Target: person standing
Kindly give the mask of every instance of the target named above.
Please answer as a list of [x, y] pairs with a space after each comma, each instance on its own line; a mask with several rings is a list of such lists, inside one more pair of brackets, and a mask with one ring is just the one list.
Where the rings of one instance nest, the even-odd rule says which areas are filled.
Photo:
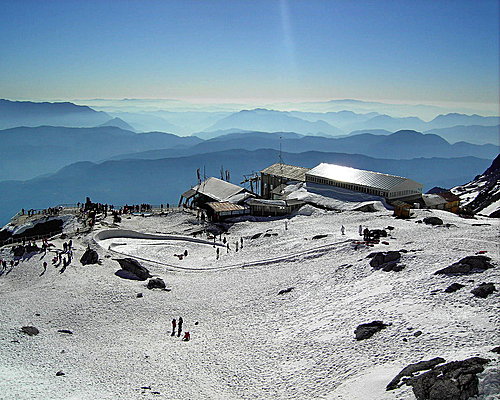
[[172, 329], [171, 336], [175, 336], [176, 326], [176, 319], [174, 318], [171, 323], [172, 323]]
[[219, 259], [220, 251], [218, 247], [216, 250], [216, 259], [218, 260]]
[[178, 335], [176, 336], [180, 337], [182, 330], [183, 321], [182, 317], [179, 317], [178, 322]]
[[344, 235], [345, 235], [345, 228], [342, 224], [341, 229], [341, 234]]
[[362, 225], [359, 225], [359, 236], [363, 236], [363, 229]]

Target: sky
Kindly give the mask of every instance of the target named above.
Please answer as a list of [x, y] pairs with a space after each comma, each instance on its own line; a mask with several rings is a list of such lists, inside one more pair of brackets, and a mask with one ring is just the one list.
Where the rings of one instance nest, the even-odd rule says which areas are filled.
[[318, 1], [260, 0], [180, 1], [84, 0], [0, 0], [0, 97], [11, 99], [171, 98], [189, 100], [222, 101], [299, 101], [349, 98], [432, 104], [455, 103], [499, 104], [499, 2], [487, 0], [396, 0], [351, 1], [345, 0]]

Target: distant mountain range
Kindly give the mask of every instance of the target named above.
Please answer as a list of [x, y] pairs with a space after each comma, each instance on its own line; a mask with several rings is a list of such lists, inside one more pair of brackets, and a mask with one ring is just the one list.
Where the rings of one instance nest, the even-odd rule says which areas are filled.
[[137, 134], [133, 132], [110, 126], [87, 128], [75, 128], [42, 126], [40, 127], [20, 127], [0, 131], [0, 180], [21, 179], [28, 179], [43, 174], [53, 172], [64, 166], [77, 161], [97, 161], [107, 159], [114, 155], [160, 148], [167, 148], [187, 146], [199, 143], [201, 139], [194, 137], [180, 137], [175, 135], [159, 132]]
[[[441, 133], [452, 142], [467, 140], [469, 132], [475, 139], [474, 144], [499, 143], [491, 140], [492, 131], [464, 128], [470, 126], [500, 126], [500, 118], [454, 113], [439, 115], [428, 122], [416, 117], [395, 117], [375, 112], [357, 113], [349, 110], [320, 112], [282, 111], [260, 108], [235, 112], [219, 111], [184, 111], [144, 110], [140, 112], [122, 111], [115, 109], [109, 114], [84, 106], [79, 106], [72, 103], [43, 103], [0, 100], [0, 129], [22, 126], [39, 126], [43, 125], [72, 127], [113, 126], [143, 132], [158, 131], [183, 135], [203, 135], [207, 132], [223, 132], [229, 130], [237, 130], [271, 132], [293, 132], [305, 135], [342, 136], [354, 131], [372, 132], [376, 130], [380, 133], [384, 130], [391, 132], [402, 130], [414, 130], [422, 132], [438, 133], [435, 129], [449, 129]], [[368, 105], [372, 103], [349, 100], [335, 101], [327, 104]], [[156, 104], [152, 101], [147, 101], [143, 104]]]
[[114, 118], [104, 123], [99, 125], [99, 127], [103, 127], [108, 126], [117, 127], [121, 129], [136, 132], [135, 128], [134, 128], [126, 122], [121, 119], [117, 117]]
[[206, 131], [212, 131], [236, 128], [245, 130], [264, 131], [270, 132], [281, 131], [295, 132], [301, 134], [305, 134], [314, 135], [323, 134], [335, 136], [343, 134], [343, 131], [321, 120], [313, 122], [308, 121], [292, 116], [285, 112], [262, 109], [255, 109], [253, 110], [243, 110], [225, 117], [206, 129]]
[[500, 125], [483, 126], [479, 125], [472, 125], [468, 126], [460, 125], [451, 127], [428, 130], [424, 133], [439, 135], [451, 143], [454, 143], [462, 141], [477, 144], [481, 144], [490, 143], [499, 146], [500, 144]]
[[[196, 169], [199, 168], [208, 175], [218, 176], [221, 166], [230, 171], [235, 184], [245, 174], [260, 170], [278, 161], [279, 152], [275, 150], [228, 150], [220, 152], [199, 154], [185, 157], [174, 157], [155, 160], [131, 160], [109, 161], [98, 164], [83, 162], [72, 164], [54, 174], [25, 181], [8, 181], [0, 182], [0, 221], [3, 223], [21, 208], [41, 208], [62, 203], [73, 203], [84, 200], [89, 195], [94, 201], [113, 203], [119, 205], [126, 203], [177, 203], [182, 192], [196, 183]], [[312, 167], [322, 162], [327, 162], [403, 176], [422, 182], [427, 189], [435, 186], [450, 187], [465, 182], [488, 167], [492, 161], [472, 157], [452, 158], [422, 158], [407, 160], [376, 159], [364, 156], [322, 152], [305, 152], [301, 153], [281, 153], [285, 162], [306, 167]]]
[[25, 101], [12, 101], [0, 99], [0, 129], [24, 126], [31, 127], [45, 125], [76, 127], [90, 127], [99, 125], [105, 123], [111, 119], [109, 115], [103, 112], [98, 112], [87, 106], [79, 106], [68, 102], [50, 103], [46, 102], [40, 103]]
[[244, 131], [218, 136], [182, 149], [160, 149], [137, 153], [132, 153], [112, 157], [116, 159], [124, 158], [151, 159], [176, 156], [187, 156], [197, 154], [235, 149], [255, 150], [263, 148], [270, 149], [281, 149], [286, 152], [295, 153], [307, 151], [322, 151], [364, 155], [377, 158], [400, 159], [408, 159], [420, 157], [455, 157], [472, 156], [492, 160], [498, 153], [498, 147], [494, 145], [477, 145], [461, 142], [452, 145], [439, 136], [411, 131], [400, 131], [387, 135], [362, 134], [342, 137], [336, 137], [304, 136], [288, 132], [279, 132], [273, 133]]

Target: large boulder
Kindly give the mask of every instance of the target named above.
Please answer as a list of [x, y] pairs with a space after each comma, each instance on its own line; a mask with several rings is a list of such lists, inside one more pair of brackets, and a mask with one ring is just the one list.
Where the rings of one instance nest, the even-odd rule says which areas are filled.
[[437, 357], [430, 360], [422, 361], [406, 366], [402, 371], [398, 373], [394, 379], [386, 386], [386, 391], [393, 390], [399, 387], [403, 383], [400, 383], [401, 378], [406, 377], [413, 377], [414, 373], [434, 368], [437, 365], [444, 363], [445, 359]]
[[450, 285], [443, 291], [446, 293], [452, 293], [458, 290], [459, 290], [465, 286], [463, 285], [458, 283], [454, 283]]
[[154, 289], [156, 288], [161, 289], [165, 289], [166, 287], [165, 283], [162, 279], [157, 277], [149, 280], [147, 286], [148, 289]]
[[122, 259], [116, 259], [119, 263], [122, 269], [136, 276], [138, 280], [145, 280], [151, 277], [148, 269], [144, 267], [136, 260], [132, 258], [126, 258]]
[[485, 283], [483, 282], [477, 287], [470, 291], [474, 296], [482, 298], [485, 298], [491, 294], [496, 290], [494, 283]]
[[21, 328], [21, 330], [24, 334], [25, 333], [30, 336], [34, 336], [39, 334], [39, 331], [36, 327], [32, 326], [25, 326]]
[[411, 378], [405, 382], [412, 388], [417, 400], [466, 400], [478, 394], [478, 377], [475, 375], [484, 371], [483, 365], [490, 361], [479, 357], [473, 357], [462, 361], [456, 361], [438, 366], [431, 370], [416, 377]]
[[370, 261], [370, 266], [376, 270], [381, 269], [386, 272], [391, 271], [398, 271], [402, 270], [402, 266], [399, 266], [399, 261], [401, 257], [401, 253], [398, 251], [389, 251], [387, 252], [380, 252], [372, 253], [368, 256], [372, 258]]
[[474, 255], [472, 256], [468, 256], [454, 263], [449, 266], [435, 272], [435, 274], [444, 274], [448, 275], [457, 274], [465, 274], [480, 273], [485, 271], [486, 269], [493, 268], [493, 266], [490, 262], [492, 258], [482, 255]]
[[442, 225], [444, 221], [437, 217], [427, 217], [423, 219], [423, 221], [425, 224], [434, 225]]
[[390, 325], [391, 324], [385, 324], [381, 321], [372, 321], [372, 322], [359, 325], [356, 329], [354, 333], [357, 341], [367, 339], [374, 335], [376, 333]]
[[97, 252], [89, 247], [87, 249], [82, 256], [80, 260], [81, 264], [84, 265], [94, 264], [98, 264], [99, 257]]

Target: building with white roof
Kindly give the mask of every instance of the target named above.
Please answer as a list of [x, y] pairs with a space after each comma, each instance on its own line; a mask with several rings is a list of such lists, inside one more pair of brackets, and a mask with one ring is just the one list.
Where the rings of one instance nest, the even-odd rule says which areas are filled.
[[312, 183], [333, 186], [383, 197], [388, 200], [421, 198], [423, 185], [417, 182], [407, 178], [365, 170], [325, 163], [322, 163], [305, 173], [305, 180]]
[[198, 205], [210, 202], [218, 202], [241, 203], [246, 199], [255, 196], [246, 189], [214, 177], [210, 177], [204, 181], [185, 192], [181, 196], [180, 205], [183, 201], [186, 203], [192, 201]]

